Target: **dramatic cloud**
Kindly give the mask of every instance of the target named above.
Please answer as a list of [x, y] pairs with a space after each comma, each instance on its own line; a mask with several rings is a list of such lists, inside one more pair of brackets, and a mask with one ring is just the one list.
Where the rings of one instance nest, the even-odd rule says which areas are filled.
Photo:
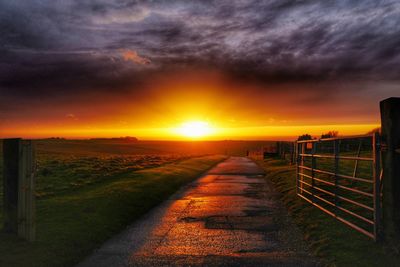
[[138, 50], [160, 68], [173, 65], [189, 65], [211, 66], [235, 73], [255, 75], [268, 80], [297, 80], [339, 78], [344, 77], [398, 79], [400, 63], [400, 3], [396, 1], [287, 1], [283, 0], [267, 1], [181, 1], [177, 0], [167, 1], [48, 1], [26, 1], [19, 0], [0, 2], [2, 61], [0, 67], [0, 77], [10, 84], [47, 63], [52, 70], [42, 70], [53, 75], [57, 71], [64, 72], [65, 63], [75, 65], [77, 70], [99, 72], [99, 64], [106, 73], [111, 69], [126, 69], [125, 62], [116, 60], [118, 52], [125, 51], [124, 57], [140, 64], [149, 62], [145, 58], [137, 55]]
[[[255, 83], [259, 89], [253, 95], [263, 95], [279, 90], [294, 91], [299, 87], [307, 98], [298, 101], [308, 103], [322, 101], [333, 95], [345, 102], [357, 93], [363, 92], [362, 97], [376, 102], [380, 97], [399, 92], [398, 82], [400, 75], [400, 2], [396, 0], [381, 1], [369, 0], [272, 0], [268, 1], [248, 0], [210, 0], [198, 1], [176, 0], [165, 1], [121, 0], [66, 0], [62, 1], [44, 0], [0, 1], [0, 118], [5, 116], [1, 112], [9, 112], [11, 103], [22, 96], [39, 101], [45, 99], [71, 101], [93, 94], [134, 95], [135, 99], [144, 94], [143, 84], [162, 73], [192, 69], [217, 71], [232, 80], [234, 84]], [[290, 83], [298, 86], [271, 87], [270, 84]]]
[[136, 51], [130, 50], [124, 50], [126, 51], [121, 51], [122, 57], [123, 57], [125, 61], [131, 61], [138, 64], [145, 65], [151, 63], [151, 62], [149, 59], [139, 56]]

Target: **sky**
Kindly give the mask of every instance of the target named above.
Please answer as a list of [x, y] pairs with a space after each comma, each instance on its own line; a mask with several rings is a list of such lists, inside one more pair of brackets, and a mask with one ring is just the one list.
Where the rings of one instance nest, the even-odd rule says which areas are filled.
[[379, 125], [379, 102], [387, 97], [400, 96], [400, 1], [352, 0], [295, 1], [277, 0], [264, 1], [214, 0], [192, 1], [188, 0], [142, 1], [112, 0], [0, 0], [0, 137], [20, 137], [31, 138], [62, 136], [72, 138], [105, 137], [130, 135], [143, 139], [183, 139], [176, 129], [190, 121], [206, 122], [212, 130], [207, 139], [251, 139], [290, 138], [305, 133], [317, 135], [330, 130], [337, 130], [344, 135], [365, 133]]

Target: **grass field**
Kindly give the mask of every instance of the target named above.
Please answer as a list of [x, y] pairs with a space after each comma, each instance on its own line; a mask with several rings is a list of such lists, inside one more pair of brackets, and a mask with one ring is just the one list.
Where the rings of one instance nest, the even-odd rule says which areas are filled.
[[[101, 141], [81, 141], [47, 140], [37, 142], [38, 165], [37, 188], [37, 242], [30, 244], [0, 231], [0, 266], [70, 266], [76, 263], [107, 239], [119, 231], [176, 191], [181, 186], [191, 181], [225, 157], [216, 155], [206, 155], [206, 148], [192, 149], [200, 144], [185, 144], [181, 147], [168, 143], [132, 143]], [[0, 205], [0, 224], [2, 224], [2, 205]]]
[[[38, 168], [36, 186], [36, 197], [41, 199], [62, 194], [67, 194], [72, 191], [113, 178], [118, 175], [147, 168], [153, 168], [190, 158], [195, 156], [215, 154], [245, 155], [247, 150], [257, 148], [269, 142], [265, 141], [213, 141], [195, 142], [173, 141], [146, 141], [132, 142], [121, 140], [75, 140], [50, 139], [36, 141]], [[2, 221], [3, 186], [2, 179], [2, 152], [0, 154], [0, 226]], [[0, 152], [2, 147], [0, 141]]]
[[[289, 211], [295, 222], [303, 231], [305, 240], [310, 244], [312, 250], [317, 256], [326, 259], [333, 266], [400, 266], [400, 255], [384, 244], [373, 243], [374, 241], [343, 224], [300, 198], [296, 194], [296, 173], [295, 166], [289, 166], [286, 160], [270, 158], [263, 161], [259, 159], [258, 163], [267, 171], [266, 179], [270, 179], [281, 193], [281, 197]], [[360, 175], [366, 175], [371, 171], [367, 165], [360, 168]], [[350, 172], [352, 163], [342, 164], [342, 172]], [[320, 167], [330, 168], [330, 163], [324, 162], [320, 162]]]
[[40, 140], [36, 141], [39, 153], [47, 155], [54, 154], [58, 154], [62, 155], [71, 154], [78, 156], [119, 155], [166, 155], [177, 154], [181, 155], [206, 154], [225, 154], [242, 156], [246, 155], [246, 151], [256, 149], [272, 142], [269, 141], [182, 141], [142, 141], [134, 142], [114, 140], [59, 140]]

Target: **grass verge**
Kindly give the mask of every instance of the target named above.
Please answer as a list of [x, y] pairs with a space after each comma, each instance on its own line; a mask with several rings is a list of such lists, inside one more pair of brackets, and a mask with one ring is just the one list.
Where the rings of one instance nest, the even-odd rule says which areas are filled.
[[47, 198], [40, 199], [37, 204], [37, 241], [31, 244], [20, 240], [11, 235], [0, 232], [0, 266], [70, 266], [78, 262], [106, 240], [123, 229], [176, 191], [183, 185], [195, 179], [202, 173], [225, 158], [222, 156], [205, 156], [207, 157], [194, 158], [166, 165], [156, 168], [143, 170], [120, 174], [116, 174], [113, 178], [77, 189], [67, 193]]
[[400, 266], [400, 255], [384, 244], [376, 243], [369, 238], [359, 233], [326, 214], [317, 208], [297, 197], [295, 189], [295, 181], [296, 175], [294, 166], [289, 166], [285, 160], [269, 158], [262, 161], [260, 160], [256, 162], [266, 170], [266, 178], [272, 181], [280, 193], [281, 191], [281, 197], [295, 223], [301, 228], [304, 234], [304, 238], [307, 242], [315, 255], [325, 260], [330, 266]]

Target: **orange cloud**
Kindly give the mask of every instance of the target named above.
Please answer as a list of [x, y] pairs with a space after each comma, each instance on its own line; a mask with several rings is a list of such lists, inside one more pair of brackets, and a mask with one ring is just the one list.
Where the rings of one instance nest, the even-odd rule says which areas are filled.
[[70, 118], [75, 118], [75, 115], [71, 113], [67, 114], [66, 113], [65, 117]]
[[140, 56], [139, 56], [137, 52], [133, 50], [123, 50], [121, 53], [124, 60], [127, 61], [131, 61], [138, 64], [144, 65], [149, 64], [151, 63], [150, 59]]

